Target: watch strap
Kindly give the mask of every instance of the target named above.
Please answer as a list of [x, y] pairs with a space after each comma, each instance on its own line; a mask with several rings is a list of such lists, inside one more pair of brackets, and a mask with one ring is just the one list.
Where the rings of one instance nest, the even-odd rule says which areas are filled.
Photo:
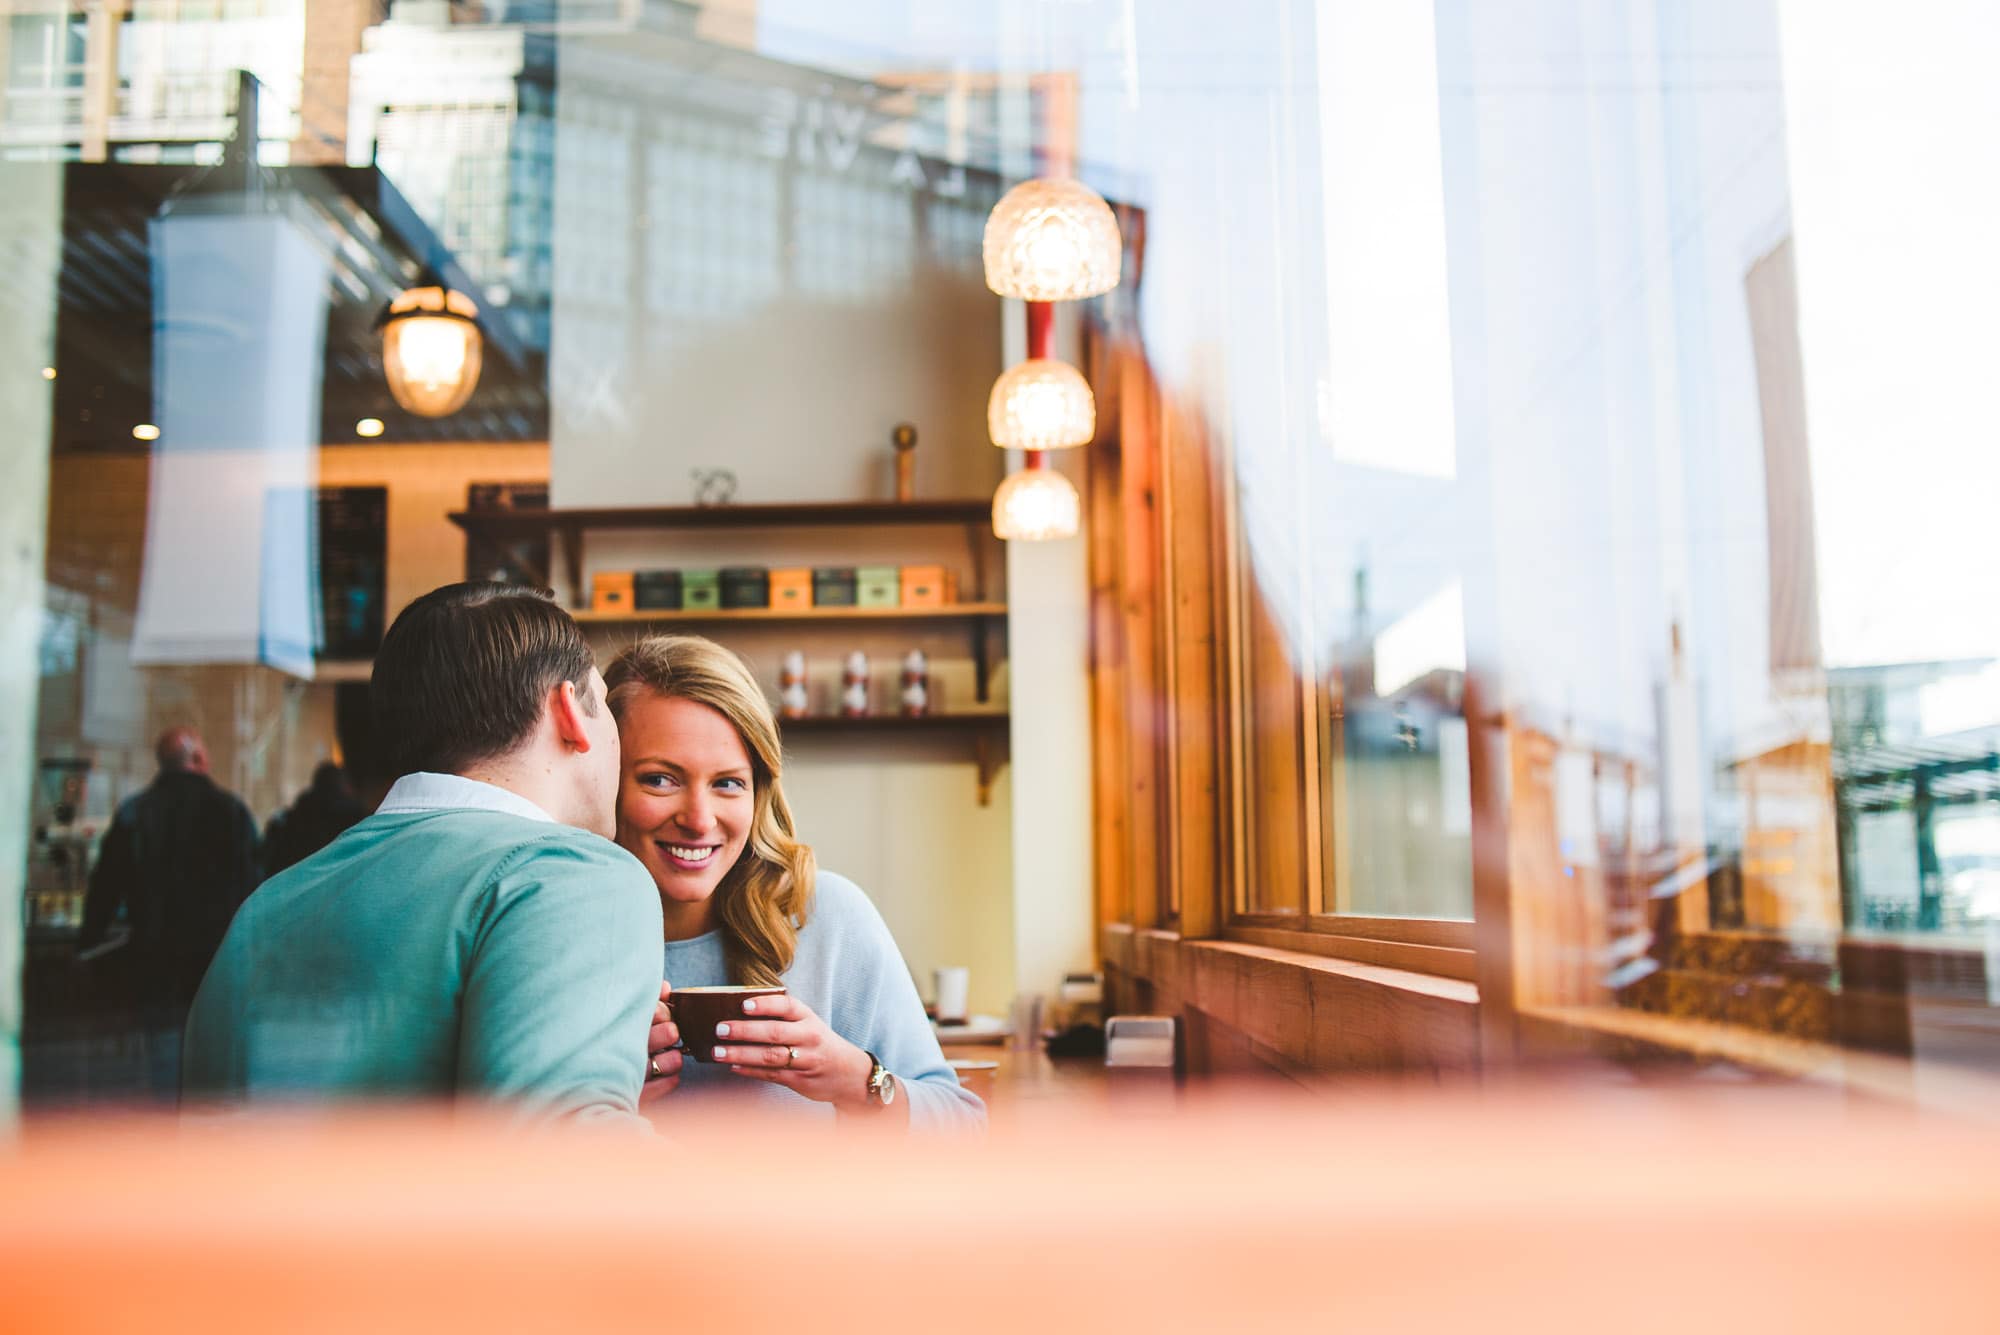
[[883, 1107], [888, 1106], [894, 1099], [894, 1077], [873, 1052], [866, 1052], [871, 1064], [867, 1085], [867, 1090], [870, 1102]]

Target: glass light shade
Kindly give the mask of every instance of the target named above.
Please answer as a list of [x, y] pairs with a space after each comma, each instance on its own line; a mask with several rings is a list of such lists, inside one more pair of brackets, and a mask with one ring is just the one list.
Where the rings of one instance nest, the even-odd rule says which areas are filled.
[[1087, 186], [1068, 179], [1036, 179], [1018, 184], [997, 203], [986, 222], [983, 241], [984, 270], [988, 286], [999, 295], [1046, 302], [1086, 298], [1111, 290], [1119, 282], [1123, 248], [1115, 218], [1105, 201]]
[[1074, 487], [1062, 473], [1045, 466], [1024, 469], [1007, 477], [996, 492], [993, 505], [993, 522], [996, 535], [1001, 539], [1036, 541], [1074, 537], [1078, 531], [1081, 501]]
[[391, 394], [406, 411], [425, 417], [444, 417], [456, 411], [466, 403], [476, 387], [482, 367], [483, 338], [476, 323], [477, 306], [463, 294], [439, 286], [409, 289], [396, 297], [382, 319], [384, 368]]
[[996, 382], [989, 397], [988, 420], [990, 437], [996, 446], [1032, 450], [1062, 449], [1087, 444], [1096, 433], [1094, 395], [1079, 371], [1056, 359], [1029, 359], [1007, 370]]

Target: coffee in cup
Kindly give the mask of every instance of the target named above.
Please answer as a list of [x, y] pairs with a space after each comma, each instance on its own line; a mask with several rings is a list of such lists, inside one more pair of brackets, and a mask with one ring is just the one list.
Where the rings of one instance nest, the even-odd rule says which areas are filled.
[[682, 1046], [688, 1055], [701, 1062], [711, 1062], [716, 1041], [715, 1025], [759, 1016], [745, 1014], [743, 1003], [748, 998], [785, 995], [784, 986], [747, 986], [725, 985], [675, 988], [667, 996], [674, 1023], [679, 1027]]

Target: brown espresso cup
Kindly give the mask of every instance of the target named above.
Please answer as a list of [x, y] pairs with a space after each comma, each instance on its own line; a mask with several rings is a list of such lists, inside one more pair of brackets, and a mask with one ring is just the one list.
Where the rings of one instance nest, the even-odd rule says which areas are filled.
[[712, 1062], [716, 1043], [715, 1026], [720, 1023], [759, 1017], [745, 1014], [743, 1003], [747, 998], [785, 995], [784, 986], [697, 986], [672, 990], [668, 995], [668, 1002], [674, 1022], [679, 1028], [682, 1046], [688, 1055], [701, 1062]]

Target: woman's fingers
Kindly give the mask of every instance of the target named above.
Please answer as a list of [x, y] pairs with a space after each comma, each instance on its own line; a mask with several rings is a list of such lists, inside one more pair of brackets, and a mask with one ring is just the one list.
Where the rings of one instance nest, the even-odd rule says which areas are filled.
[[805, 1018], [812, 1013], [788, 993], [745, 998], [743, 1008], [746, 1015], [753, 1015], [759, 1018], [786, 1021], [797, 1021]]
[[656, 1024], [670, 1019], [669, 999], [671, 991], [671, 985], [663, 981], [655, 1007], [653, 1019]]
[[670, 1021], [662, 1023], [656, 1023], [649, 1029], [648, 1053], [657, 1053], [674, 1047], [679, 1041], [679, 1033], [677, 1025]]
[[789, 1066], [796, 1070], [807, 1058], [808, 1054], [801, 1047], [796, 1059], [791, 1056], [793, 1045], [740, 1045], [733, 1042], [727, 1045], [718, 1045], [714, 1050], [714, 1060], [748, 1067], [781, 1068]]
[[716, 1024], [715, 1031], [717, 1041], [727, 1040], [732, 1044], [768, 1044], [794, 1046], [802, 1046], [812, 1041], [813, 1035], [807, 1026], [794, 1022], [742, 1020]]

